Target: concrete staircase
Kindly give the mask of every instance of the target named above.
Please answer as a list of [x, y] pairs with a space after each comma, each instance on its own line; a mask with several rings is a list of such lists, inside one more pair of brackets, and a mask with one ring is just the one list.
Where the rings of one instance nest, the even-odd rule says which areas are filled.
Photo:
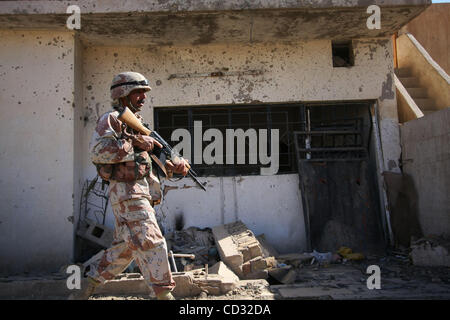
[[428, 96], [426, 88], [420, 86], [419, 79], [413, 76], [411, 70], [408, 68], [400, 68], [395, 70], [395, 73], [400, 81], [406, 89], [411, 97], [423, 113], [426, 115], [439, 110], [436, 105], [434, 100]]

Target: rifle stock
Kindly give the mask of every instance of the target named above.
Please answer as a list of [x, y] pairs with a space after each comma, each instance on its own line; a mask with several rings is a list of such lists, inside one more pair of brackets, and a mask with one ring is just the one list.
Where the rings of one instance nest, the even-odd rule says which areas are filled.
[[[176, 154], [170, 145], [155, 131], [151, 130], [142, 123], [128, 107], [125, 107], [120, 113], [118, 117], [120, 121], [124, 122], [133, 129], [144, 135], [150, 136], [158, 141], [163, 146], [162, 150], [166, 155], [175, 165], [179, 163], [180, 155]], [[197, 174], [193, 171], [189, 163], [186, 163], [186, 165], [189, 169], [188, 174], [202, 189], [206, 191], [204, 184], [200, 182], [197, 178]]]

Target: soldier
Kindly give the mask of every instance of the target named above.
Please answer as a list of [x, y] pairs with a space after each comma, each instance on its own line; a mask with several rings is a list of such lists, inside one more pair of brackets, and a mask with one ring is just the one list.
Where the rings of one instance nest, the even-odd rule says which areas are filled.
[[[127, 268], [130, 263], [135, 260], [146, 282], [156, 295], [157, 299], [166, 300], [175, 299], [171, 293], [175, 286], [169, 266], [166, 242], [158, 226], [153, 207], [155, 188], [159, 188], [159, 184], [152, 174], [152, 164], [149, 154], [155, 147], [162, 147], [160, 143], [152, 138], [134, 132], [118, 119], [119, 111], [126, 106], [142, 121], [142, 117], [137, 114], [145, 104], [146, 92], [151, 90], [147, 80], [143, 75], [133, 72], [123, 72], [114, 77], [110, 90], [114, 109], [102, 115], [99, 119], [90, 144], [91, 160], [96, 165], [99, 176], [110, 182], [109, 191], [109, 198], [115, 218], [115, 228], [114, 241], [111, 247], [95, 256], [86, 268], [87, 284], [70, 297], [74, 299], [87, 299], [94, 291], [98, 285], [113, 278]], [[187, 162], [182, 158], [178, 164], [174, 164], [170, 161], [166, 161], [165, 168], [169, 173], [178, 173], [185, 176], [188, 172]]]

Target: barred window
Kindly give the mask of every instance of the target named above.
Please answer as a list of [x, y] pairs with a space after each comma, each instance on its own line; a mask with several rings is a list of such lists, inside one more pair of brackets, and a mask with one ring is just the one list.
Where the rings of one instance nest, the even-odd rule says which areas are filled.
[[[171, 141], [172, 132], [177, 129], [185, 129], [190, 135], [190, 158], [185, 154], [185, 150], [180, 150], [181, 155], [190, 159], [194, 169], [200, 176], [215, 176], [260, 175], [262, 167], [270, 167], [267, 163], [262, 163], [260, 155], [260, 142], [261, 138], [260, 129], [266, 129], [267, 144], [262, 153], [273, 159], [276, 155], [271, 155], [271, 130], [278, 130], [278, 166], [277, 174], [294, 173], [298, 172], [297, 160], [316, 161], [344, 161], [365, 159], [367, 155], [368, 145], [370, 137], [371, 125], [369, 110], [370, 102], [352, 102], [330, 103], [325, 103], [307, 104], [237, 105], [217, 106], [173, 107], [158, 107], [154, 109], [155, 130], [168, 142], [175, 147], [180, 141]], [[211, 154], [217, 158], [223, 160], [218, 163], [205, 163], [203, 152], [215, 139], [203, 139], [205, 132], [209, 129], [217, 129], [223, 137], [222, 145], [223, 155]], [[237, 152], [238, 138], [235, 137], [233, 150], [227, 150], [226, 135], [227, 129], [231, 129], [235, 132], [240, 129], [245, 133], [245, 155]], [[227, 155], [233, 158], [227, 160]]]
[[[249, 128], [256, 133], [257, 145], [255, 152], [260, 152], [259, 145], [261, 136], [260, 129], [267, 129], [267, 144], [266, 153], [270, 158], [271, 142], [271, 131], [277, 128], [279, 135], [279, 164], [278, 173], [291, 173], [296, 171], [293, 138], [292, 132], [300, 126], [300, 105], [259, 105], [245, 106], [234, 105], [230, 106], [213, 106], [165, 108], [155, 108], [155, 123], [154, 128], [163, 138], [174, 147], [179, 141], [172, 141], [171, 136], [173, 131], [180, 128], [188, 130], [191, 137], [191, 162], [198, 175], [208, 176], [260, 175], [260, 167], [270, 166], [262, 164], [257, 154], [250, 154], [249, 137], [245, 137], [245, 164], [238, 164], [237, 142], [235, 137], [234, 150], [227, 150], [226, 139], [226, 129], [233, 129], [235, 133], [239, 128], [248, 133]], [[203, 151], [213, 141], [205, 141], [196, 135], [195, 124], [199, 124], [201, 120], [202, 135], [209, 129], [218, 129], [223, 135], [223, 164], [206, 164], [202, 156], [201, 163], [194, 163], [194, 156], [197, 144], [201, 141]], [[226, 154], [233, 156], [233, 164], [227, 164]], [[250, 161], [252, 156], [257, 158], [257, 163], [253, 165]]]

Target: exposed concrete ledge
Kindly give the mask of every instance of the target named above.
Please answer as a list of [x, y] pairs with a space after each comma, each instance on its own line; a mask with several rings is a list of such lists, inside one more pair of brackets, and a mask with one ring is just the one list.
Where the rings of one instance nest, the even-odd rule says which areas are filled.
[[218, 0], [202, 0], [196, 1], [174, 0], [136, 0], [132, 1], [112, 0], [107, 1], [85, 0], [77, 1], [4, 1], [0, 2], [0, 14], [66, 14], [67, 7], [71, 5], [78, 5], [83, 13], [157, 12], [197, 12], [220, 11], [249, 10], [274, 9], [296, 9], [307, 8], [314, 9], [335, 8], [366, 7], [370, 5], [377, 5], [381, 7], [398, 6], [426, 6], [431, 4], [431, 0], [376, 0], [372, 1], [350, 0], [267, 0], [256, 0], [252, 1], [242, 0], [232, 0], [228, 1]]
[[[127, 2], [114, 0], [97, 2], [98, 1], [0, 1], [0, 28], [18, 30], [67, 30], [67, 21], [72, 13], [65, 12], [70, 4], [77, 4], [80, 9], [80, 29], [73, 30], [80, 34], [80, 40], [88, 46], [98, 45], [113, 46], [119, 44], [125, 46], [198, 45], [214, 43], [246, 43], [287, 42], [303, 40], [328, 39], [343, 40], [363, 38], [387, 38], [424, 11], [429, 4], [429, 0], [402, 1], [330, 0], [304, 0], [276, 1], [264, 0], [254, 1], [232, 0], [227, 1], [211, 0], [186, 1], [178, 0], [139, 1]], [[366, 10], [370, 4], [377, 4], [381, 6], [382, 23], [380, 29], [367, 29], [367, 21], [370, 15]]]
[[401, 123], [423, 117], [424, 115], [413, 99], [408, 92], [396, 75], [394, 73], [394, 81], [397, 91], [398, 110], [399, 116], [399, 120]]

